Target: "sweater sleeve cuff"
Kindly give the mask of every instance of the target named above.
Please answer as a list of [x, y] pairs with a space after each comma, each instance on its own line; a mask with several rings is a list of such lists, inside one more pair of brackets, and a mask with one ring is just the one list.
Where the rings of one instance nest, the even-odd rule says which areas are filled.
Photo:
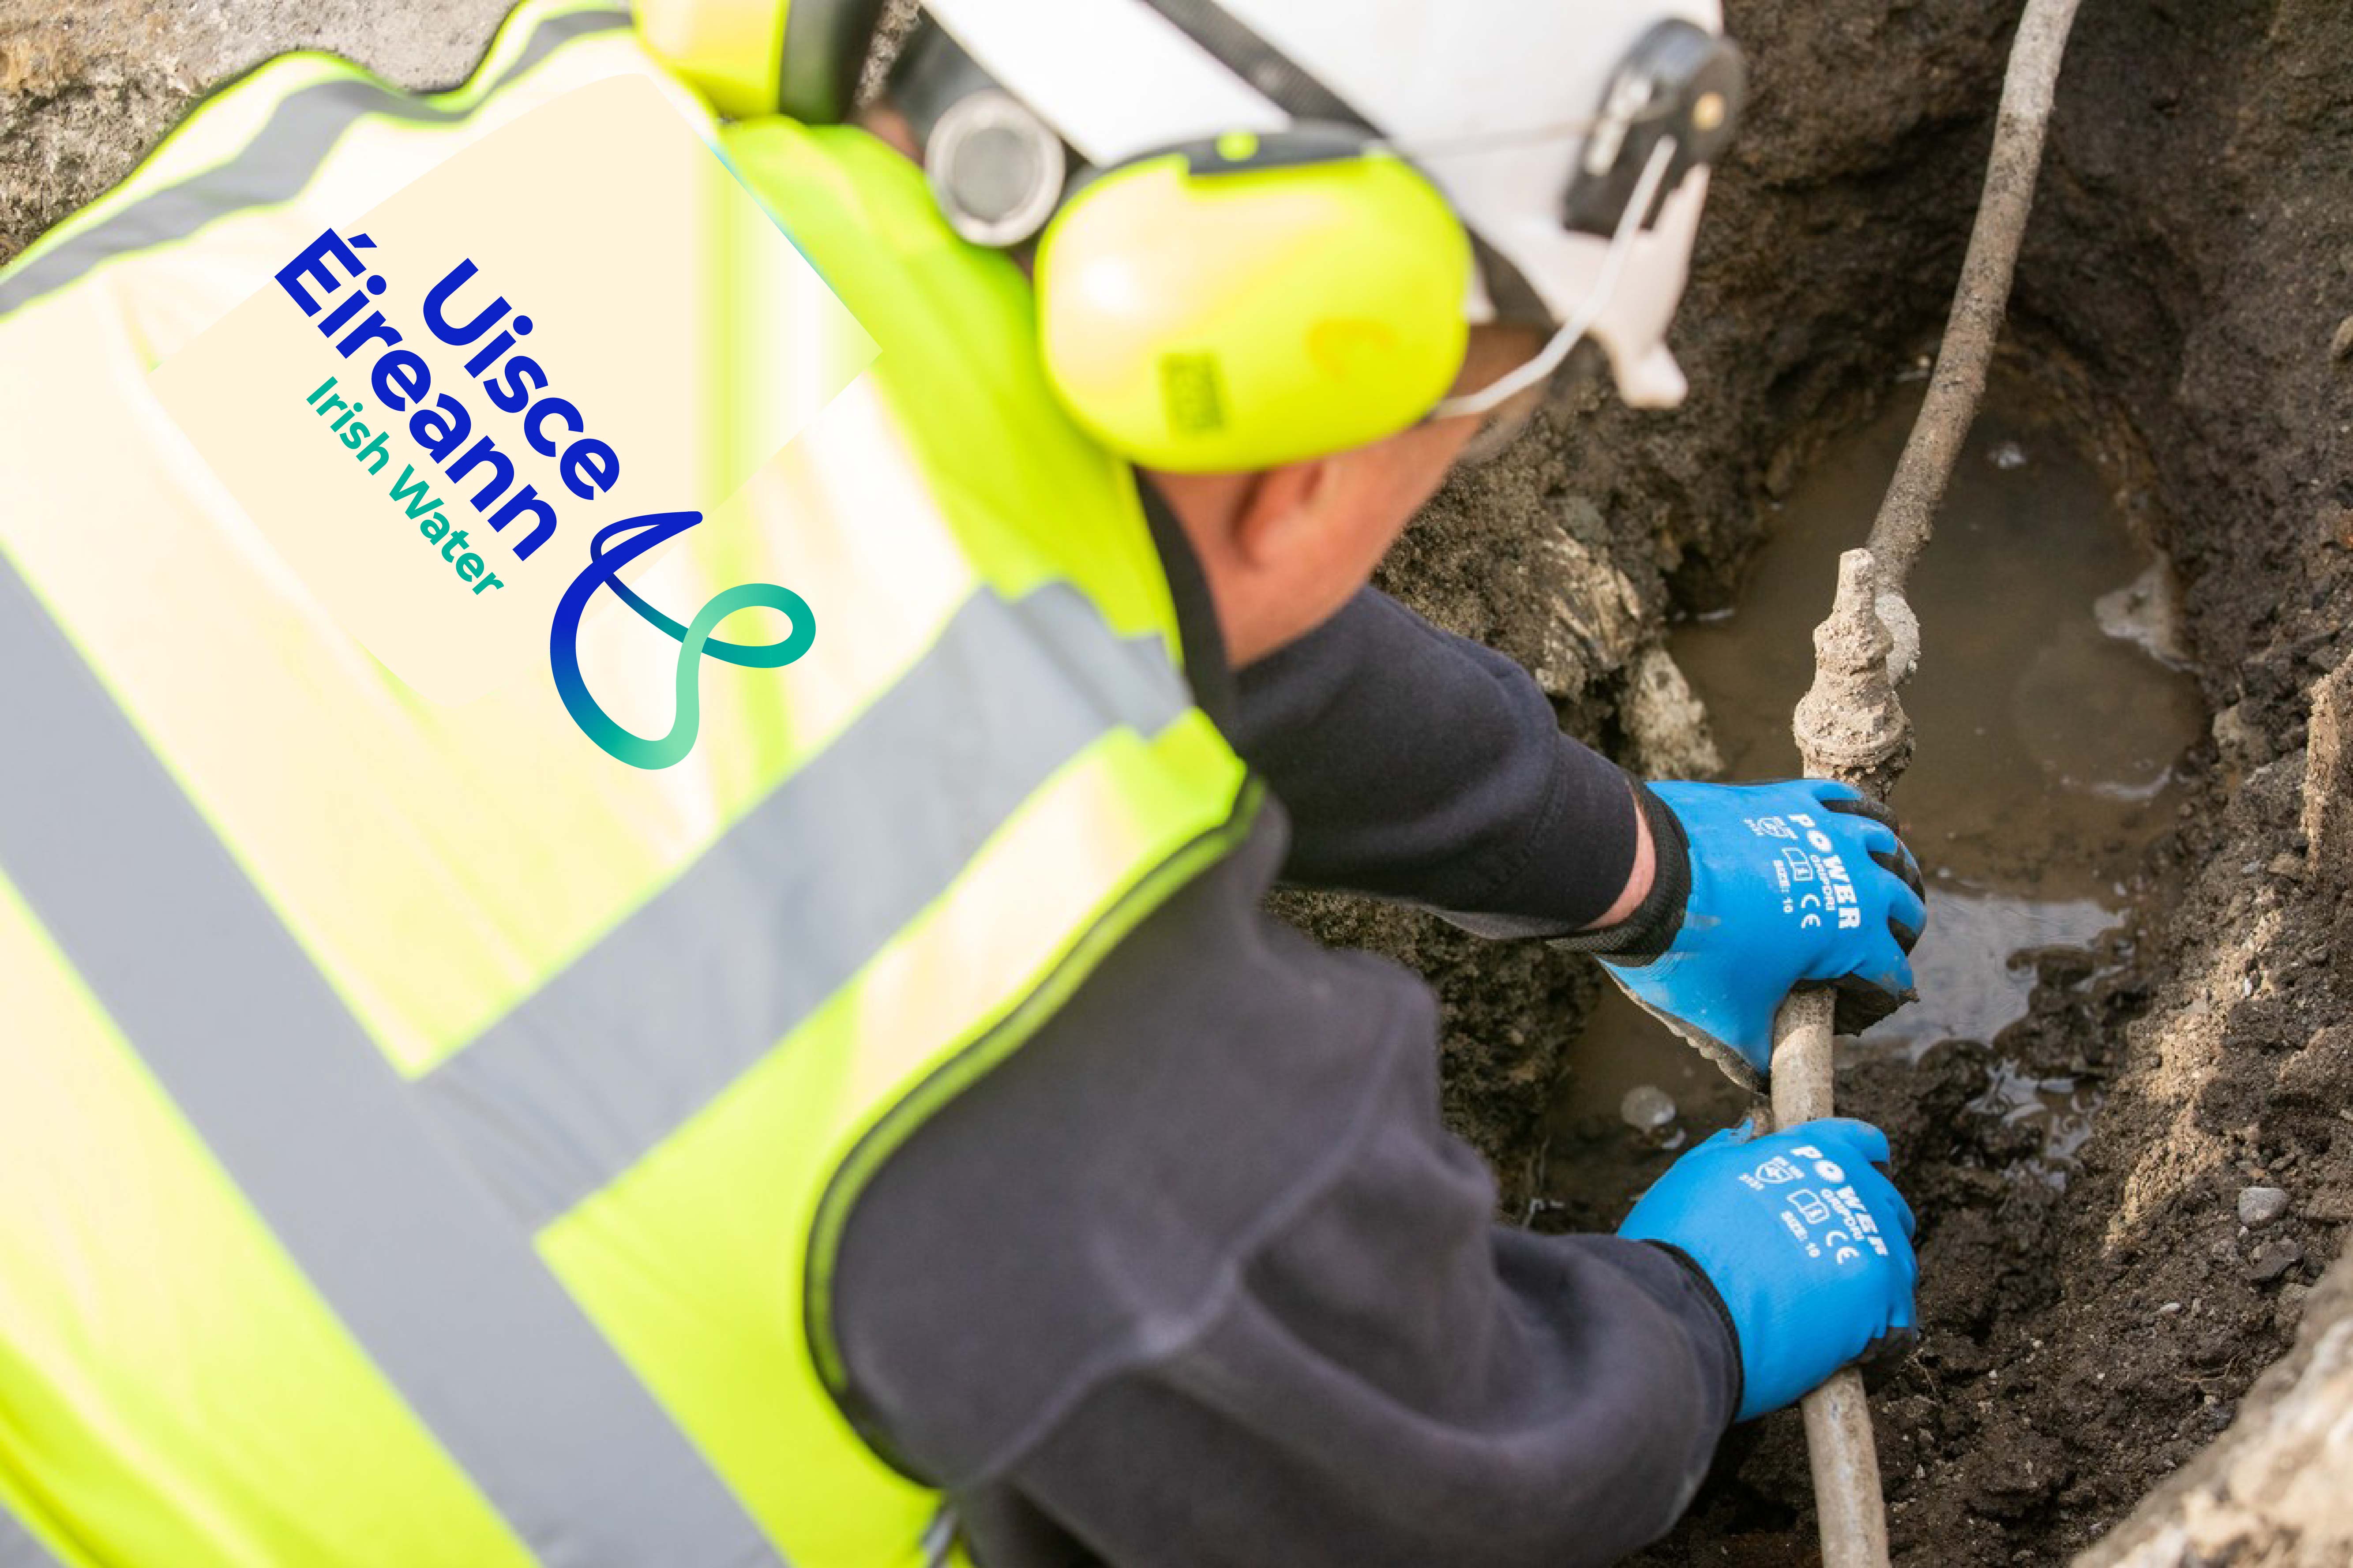
[[[1724, 1424], [1727, 1428], [1745, 1398], [1745, 1376], [1736, 1329], [1728, 1309], [1714, 1283], [1684, 1250], [1667, 1242], [1646, 1238], [1636, 1245], [1651, 1247], [1671, 1258], [1682, 1270], [1685, 1293], [1702, 1308], [1717, 1332], [1725, 1395]], [[1701, 1316], [1686, 1303], [1676, 1303], [1687, 1323], [1699, 1332], [1699, 1325], [1694, 1321]]]
[[1638, 847], [1637, 786], [1624, 771], [1568, 736], [1558, 735], [1547, 805], [1517, 856], [1470, 910], [1446, 911], [1448, 920], [1476, 934], [1496, 938], [1568, 937], [1580, 931], [1618, 900], [1632, 870]]

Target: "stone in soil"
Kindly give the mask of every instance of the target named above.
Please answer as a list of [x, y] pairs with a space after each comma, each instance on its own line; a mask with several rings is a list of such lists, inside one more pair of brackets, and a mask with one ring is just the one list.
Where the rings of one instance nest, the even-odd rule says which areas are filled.
[[2288, 1194], [2280, 1188], [2269, 1186], [2250, 1186], [2240, 1190], [2236, 1206], [2240, 1222], [2251, 1227], [2258, 1227], [2271, 1224], [2286, 1213], [2290, 1202]]

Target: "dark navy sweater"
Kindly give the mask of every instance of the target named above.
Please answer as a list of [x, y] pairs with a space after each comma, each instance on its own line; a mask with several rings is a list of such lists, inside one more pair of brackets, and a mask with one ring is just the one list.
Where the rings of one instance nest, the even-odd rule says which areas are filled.
[[856, 1402], [898, 1464], [949, 1493], [968, 1546], [984, 1568], [1057, 1564], [1540, 1565], [1608, 1563], [1663, 1531], [1687, 1503], [1732, 1413], [1737, 1355], [1704, 1287], [1662, 1250], [1602, 1236], [1541, 1237], [1495, 1224], [1492, 1175], [1438, 1121], [1436, 999], [1418, 976], [1379, 957], [1325, 950], [1261, 910], [1276, 880], [1411, 900], [1496, 935], [1562, 934], [1592, 921], [1616, 900], [1633, 859], [1635, 812], [1625, 774], [1559, 731], [1549, 704], [1523, 668], [1367, 590], [1317, 632], [1236, 675], [1228, 670], [1196, 563], [1155, 503], [1197, 698], [1270, 787], [1272, 797], [1245, 845], [1144, 920], [1027, 1045], [927, 1121], [883, 1166], [851, 1211], [838, 1264], [835, 1309]]

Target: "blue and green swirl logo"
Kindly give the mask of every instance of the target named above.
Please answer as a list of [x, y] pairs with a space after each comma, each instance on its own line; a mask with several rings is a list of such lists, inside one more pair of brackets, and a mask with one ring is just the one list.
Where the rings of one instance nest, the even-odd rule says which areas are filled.
[[[669, 617], [621, 581], [617, 573], [631, 561], [704, 520], [699, 510], [647, 514], [613, 522], [592, 539], [589, 564], [569, 586], [556, 607], [551, 628], [550, 659], [556, 689], [574, 721], [597, 746], [624, 763], [649, 771], [670, 767], [690, 754], [700, 726], [699, 667], [705, 656], [743, 667], [770, 668], [789, 665], [807, 652], [816, 636], [813, 611], [802, 596], [778, 584], [755, 583], [731, 587], [712, 596], [687, 625]], [[670, 731], [656, 740], [639, 736], [612, 719], [589, 692], [580, 668], [576, 643], [579, 621], [598, 590], [607, 587], [644, 619], [678, 643], [674, 717]], [[729, 615], [752, 606], [765, 606], [787, 615], [793, 629], [783, 640], [771, 644], [743, 644], [718, 639], [712, 634]]]

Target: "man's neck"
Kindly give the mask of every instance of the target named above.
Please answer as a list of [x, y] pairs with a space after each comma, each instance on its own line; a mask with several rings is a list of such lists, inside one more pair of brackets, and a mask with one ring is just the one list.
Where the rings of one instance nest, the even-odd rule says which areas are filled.
[[1206, 575], [1178, 519], [1146, 473], [1135, 474], [1139, 498], [1169, 586], [1181, 641], [1184, 668], [1197, 703], [1222, 731], [1230, 733], [1238, 702], [1232, 671]]

